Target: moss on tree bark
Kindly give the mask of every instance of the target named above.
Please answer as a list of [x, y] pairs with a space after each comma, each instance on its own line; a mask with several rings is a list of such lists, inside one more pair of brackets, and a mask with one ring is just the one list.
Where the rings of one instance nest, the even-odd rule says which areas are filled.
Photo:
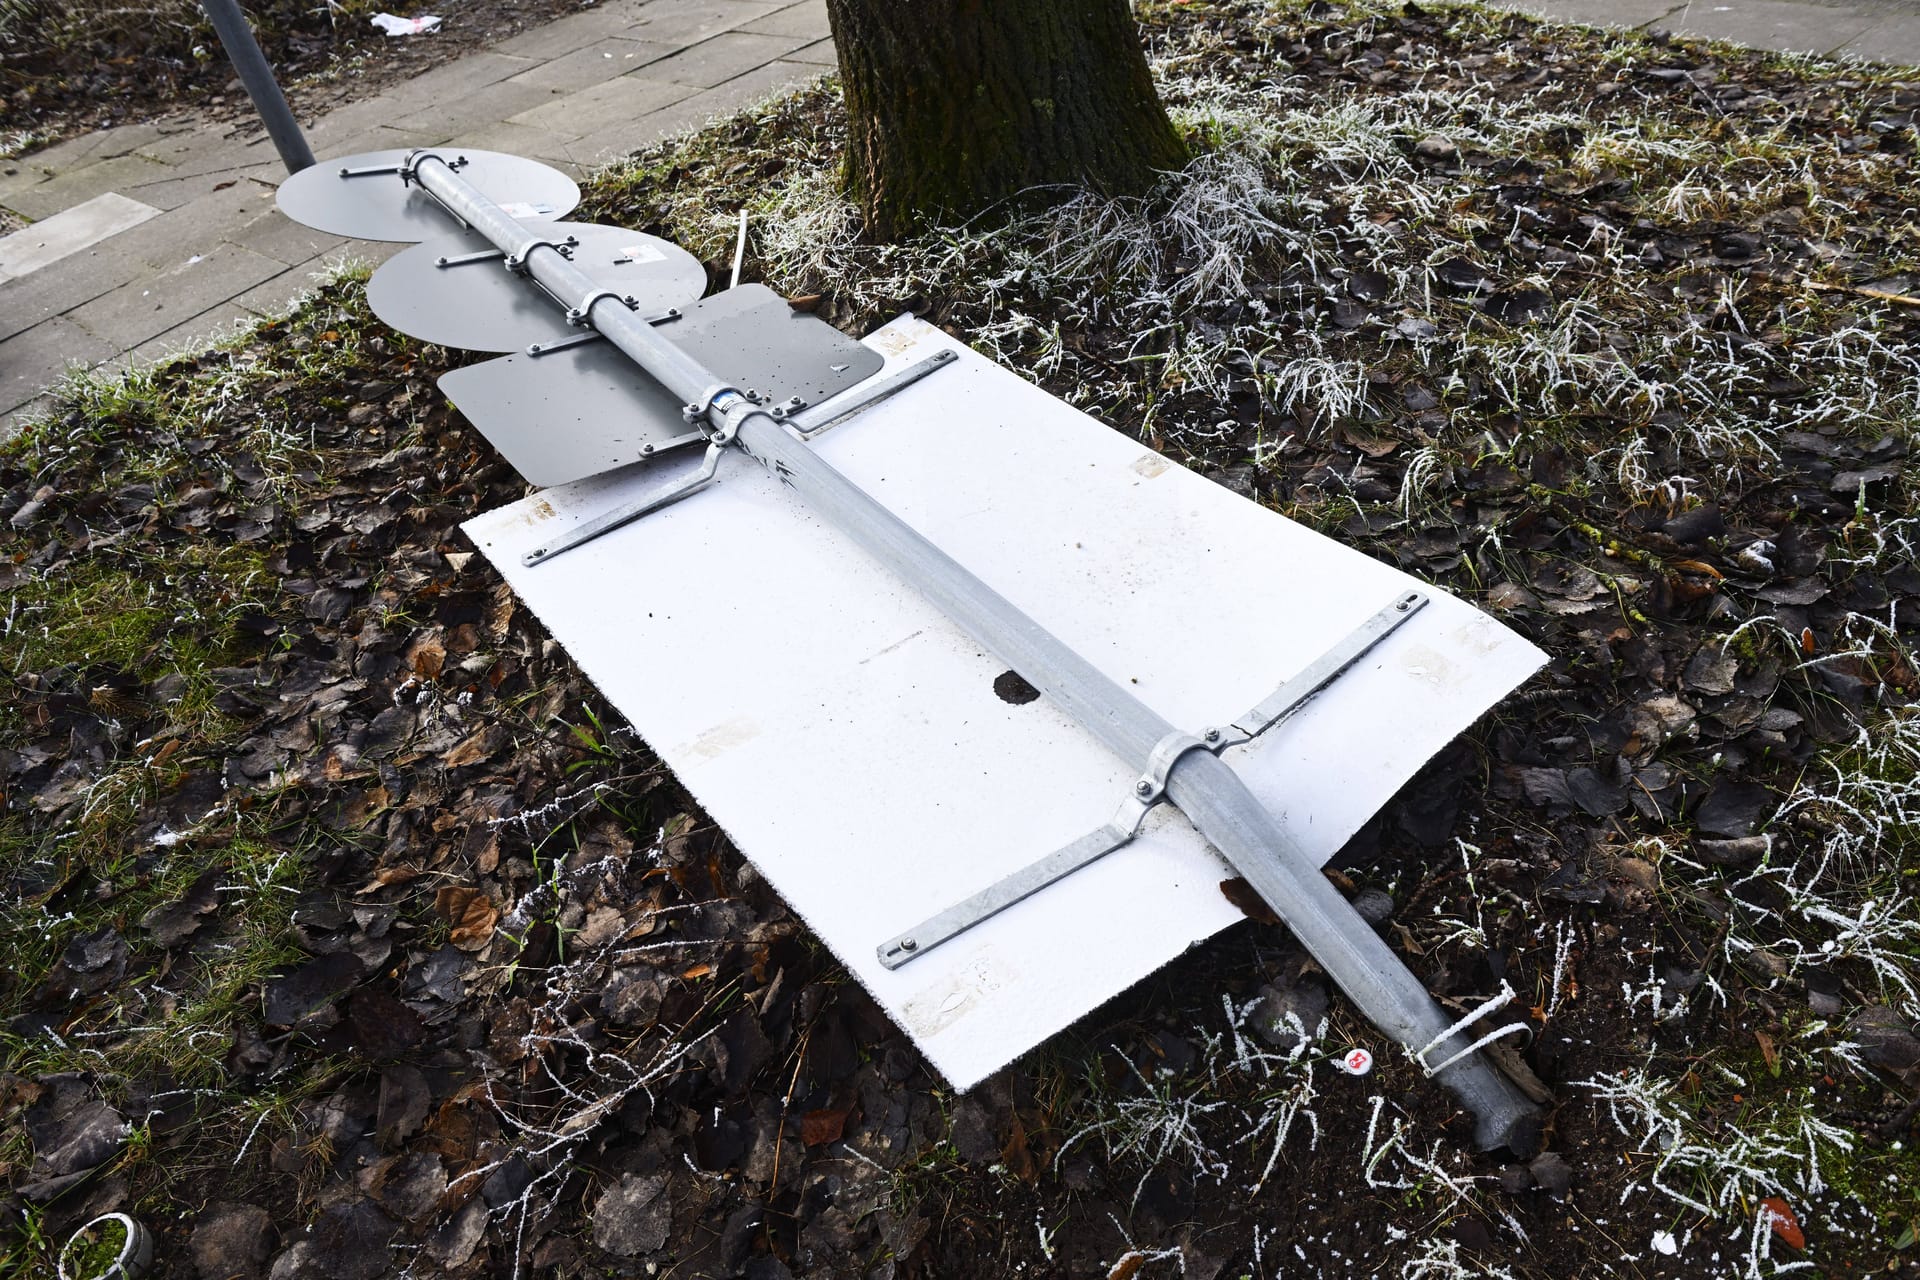
[[850, 189], [864, 211], [869, 236], [893, 239], [929, 218], [963, 218], [1020, 193], [1050, 185], [1085, 186], [1110, 193], [1133, 193], [1150, 187], [1156, 172], [1181, 165], [1187, 155], [1153, 88], [1127, 0], [827, 0], [850, 120], [847, 168]]

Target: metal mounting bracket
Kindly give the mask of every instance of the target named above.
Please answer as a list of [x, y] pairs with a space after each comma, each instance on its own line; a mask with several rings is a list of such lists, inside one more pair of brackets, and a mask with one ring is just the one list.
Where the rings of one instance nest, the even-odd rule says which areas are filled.
[[[600, 339], [604, 336], [594, 329], [574, 335], [544, 343], [529, 344], [525, 349], [528, 356], [535, 357], [554, 353]], [[656, 325], [679, 317], [681, 313], [678, 308], [670, 308], [654, 316], [644, 318], [643, 323]]]
[[718, 434], [711, 438], [699, 471], [685, 481], [665, 489], [635, 504], [606, 513], [571, 529], [545, 546], [529, 552], [522, 557], [522, 563], [529, 568], [538, 565], [562, 553], [591, 541], [613, 530], [680, 501], [702, 489], [715, 478], [722, 457], [731, 442], [731, 433], [723, 440]]
[[504, 251], [495, 248], [465, 254], [439, 257], [435, 259], [435, 266], [442, 269], [482, 262], [496, 261], [505, 257]]
[[786, 417], [786, 425], [803, 438], [810, 438], [884, 400], [939, 369], [953, 364], [959, 357], [950, 349], [942, 349], [883, 377], [869, 379], [821, 403], [804, 408]]
[[[353, 178], [384, 175], [401, 175], [404, 181], [410, 181], [416, 154], [407, 157], [399, 163], [349, 168], [344, 166], [337, 171], [340, 178]], [[444, 161], [450, 169], [457, 170], [470, 163], [464, 155], [452, 161]], [[435, 155], [436, 160], [442, 158]]]
[[1147, 813], [1164, 799], [1167, 781], [1176, 762], [1190, 750], [1201, 749], [1216, 753], [1259, 736], [1295, 712], [1427, 604], [1427, 597], [1419, 592], [1407, 592], [1366, 620], [1226, 728], [1208, 728], [1197, 736], [1173, 733], [1155, 745], [1140, 778], [1106, 824], [889, 939], [876, 949], [882, 965], [894, 970], [1132, 841]]
[[[884, 377], [863, 382], [826, 401], [784, 418], [785, 425], [804, 440], [873, 406], [938, 369], [956, 362], [952, 351], [942, 350]], [[531, 568], [697, 492], [713, 479], [718, 463], [715, 451], [731, 441], [716, 434], [708, 437], [711, 443], [701, 471], [687, 483], [614, 510], [571, 529], [548, 545], [522, 557], [525, 565]], [[717, 385], [706, 393], [703, 404], [689, 404], [681, 411], [688, 422], [704, 431], [707, 411], [717, 397], [731, 391], [758, 402], [758, 394]], [[529, 348], [528, 355], [537, 356], [594, 339], [599, 335], [587, 333]], [[676, 440], [642, 447], [643, 459], [680, 441]], [[648, 321], [657, 324], [679, 316], [677, 308]]]

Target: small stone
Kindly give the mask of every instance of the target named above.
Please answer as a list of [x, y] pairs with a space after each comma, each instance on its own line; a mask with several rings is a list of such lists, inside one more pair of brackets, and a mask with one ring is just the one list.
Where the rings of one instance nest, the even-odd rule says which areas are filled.
[[1503, 1167], [1499, 1174], [1499, 1187], [1505, 1194], [1518, 1195], [1532, 1189], [1535, 1184], [1533, 1176], [1525, 1166], [1516, 1164]]
[[665, 1195], [666, 1179], [662, 1176], [640, 1177], [628, 1174], [601, 1195], [592, 1215], [592, 1233], [595, 1244], [607, 1252], [624, 1257], [634, 1257], [658, 1251], [664, 1246], [671, 1228], [671, 1204]]
[[953, 1108], [951, 1122], [950, 1137], [960, 1156], [970, 1164], [980, 1165], [989, 1164], [999, 1159], [1001, 1146], [997, 1139], [991, 1114], [986, 1104], [975, 1098], [969, 1097], [960, 1100]]
[[1324, 986], [1315, 981], [1303, 980], [1290, 987], [1265, 986], [1261, 991], [1262, 999], [1253, 1016], [1255, 1031], [1271, 1045], [1284, 1052], [1291, 1052], [1305, 1040], [1312, 1041], [1325, 1019], [1328, 1007], [1328, 995]]
[[1459, 156], [1458, 146], [1450, 139], [1440, 134], [1433, 134], [1422, 139], [1414, 146], [1414, 154], [1420, 159], [1432, 162], [1442, 162], [1451, 161]]
[[1904, 1075], [1920, 1067], [1920, 1040], [1907, 1020], [1894, 1010], [1882, 1005], [1874, 1005], [1861, 1009], [1846, 1024], [1846, 1035], [1859, 1046], [1861, 1057], [1873, 1065], [1896, 1075]]
[[189, 1247], [196, 1271], [201, 1280], [259, 1280], [265, 1273], [272, 1242], [271, 1218], [266, 1210], [249, 1204], [221, 1204], [213, 1206], [201, 1215], [194, 1228]]
[[1395, 904], [1391, 896], [1379, 888], [1367, 888], [1355, 895], [1351, 902], [1352, 907], [1368, 924], [1377, 926], [1385, 922], [1393, 913]]
[[1573, 1171], [1563, 1157], [1554, 1152], [1544, 1152], [1530, 1162], [1528, 1170], [1538, 1185], [1556, 1198], [1563, 1198], [1571, 1187]]

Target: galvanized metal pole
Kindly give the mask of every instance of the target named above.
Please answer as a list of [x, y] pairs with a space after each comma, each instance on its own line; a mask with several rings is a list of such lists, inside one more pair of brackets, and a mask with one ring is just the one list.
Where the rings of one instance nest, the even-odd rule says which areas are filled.
[[[813, 510], [900, 577], [1130, 764], [1139, 767], [1176, 729], [857, 486], [774, 419], [660, 334], [556, 251], [542, 251], [538, 229], [516, 221], [462, 179], [444, 161], [431, 154], [420, 158], [412, 180], [522, 266], [557, 299], [588, 312], [596, 329], [690, 406], [708, 408], [745, 451], [781, 476]], [[1202, 749], [1179, 756], [1167, 778], [1167, 793], [1199, 831], [1262, 896], [1345, 993], [1378, 1028], [1414, 1053], [1457, 1050], [1474, 1037], [1443, 1012], [1414, 975], [1338, 892], [1228, 765]], [[1435, 1074], [1476, 1117], [1476, 1139], [1483, 1148], [1527, 1142], [1534, 1106], [1479, 1052], [1467, 1054]]]
[[315, 158], [236, 0], [202, 0], [202, 5], [244, 87], [250, 97], [290, 174], [315, 165]]

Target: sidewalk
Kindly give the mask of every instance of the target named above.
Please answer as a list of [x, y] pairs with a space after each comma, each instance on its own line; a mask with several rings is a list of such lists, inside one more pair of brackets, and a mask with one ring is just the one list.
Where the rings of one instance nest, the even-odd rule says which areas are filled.
[[[314, 275], [345, 255], [376, 262], [407, 246], [348, 241], [297, 226], [276, 212], [273, 195], [286, 170], [258, 124], [204, 129], [187, 119], [108, 129], [0, 165], [0, 206], [34, 224], [0, 240], [0, 436], [15, 416], [45, 403], [42, 393], [71, 364], [143, 363], [284, 307]], [[823, 0], [609, 0], [302, 124], [319, 158], [384, 148], [453, 143], [532, 156], [577, 176], [599, 163], [812, 79], [835, 65]]]
[[[315, 273], [346, 254], [377, 262], [404, 246], [348, 242], [295, 225], [275, 212], [272, 196], [285, 171], [259, 126], [203, 127], [184, 117], [88, 135], [0, 166], [0, 207], [35, 224], [0, 239], [0, 436], [15, 416], [45, 403], [43, 392], [70, 364], [143, 363], [284, 307]], [[454, 143], [541, 158], [572, 174], [815, 77], [835, 65], [823, 0], [609, 0], [303, 124], [318, 157], [384, 148]], [[1517, 10], [1597, 25], [1655, 29], [1758, 46], [1902, 64], [1920, 63], [1920, 0], [1693, 0], [1495, 0]]]

